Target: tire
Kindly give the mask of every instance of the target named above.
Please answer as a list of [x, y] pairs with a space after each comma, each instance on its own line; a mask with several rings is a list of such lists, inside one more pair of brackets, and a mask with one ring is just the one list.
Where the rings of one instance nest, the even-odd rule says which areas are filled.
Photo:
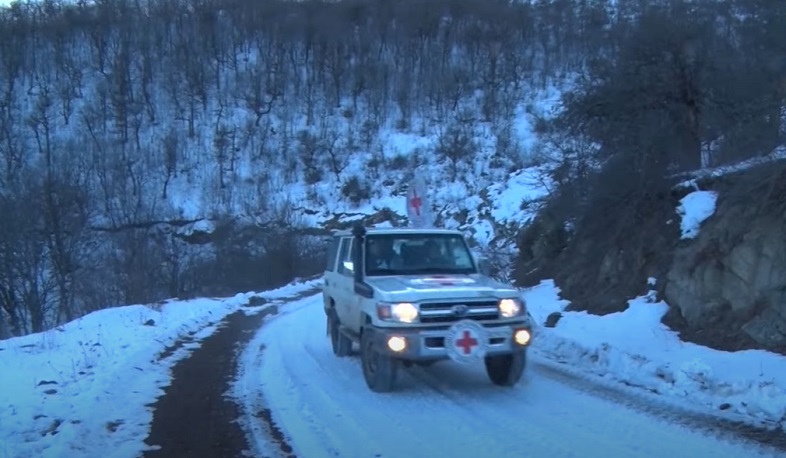
[[352, 340], [344, 334], [340, 332], [340, 323], [336, 314], [332, 309], [327, 315], [328, 327], [332, 348], [335, 355], [339, 357], [345, 357], [351, 355], [352, 351]]
[[502, 386], [514, 386], [521, 380], [526, 364], [526, 352], [516, 352], [512, 354], [488, 356], [485, 359], [485, 365], [488, 377], [495, 385]]
[[388, 355], [381, 353], [374, 348], [374, 333], [373, 329], [365, 328], [361, 337], [361, 362], [363, 373], [366, 383], [370, 390], [380, 393], [389, 392], [393, 390], [398, 370], [398, 361]]

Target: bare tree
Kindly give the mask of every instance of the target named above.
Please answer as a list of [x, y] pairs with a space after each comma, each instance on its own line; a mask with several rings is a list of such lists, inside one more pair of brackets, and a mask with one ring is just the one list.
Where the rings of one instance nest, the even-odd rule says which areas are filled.
[[2, 265], [0, 272], [0, 304], [10, 319], [11, 334], [20, 335], [32, 332], [40, 332], [53, 322], [53, 302], [54, 283], [48, 273], [46, 257], [46, 247], [43, 235], [41, 218], [35, 204], [40, 201], [40, 189], [32, 178], [27, 182], [28, 188], [18, 188], [16, 194], [8, 194], [0, 196], [0, 207], [5, 214], [12, 214], [16, 216], [7, 222], [0, 233], [0, 258]]
[[461, 162], [472, 158], [476, 152], [477, 146], [473, 129], [473, 120], [469, 114], [465, 113], [463, 118], [460, 117], [439, 135], [438, 144], [438, 153], [449, 160], [451, 168], [451, 176], [453, 180], [457, 179]]

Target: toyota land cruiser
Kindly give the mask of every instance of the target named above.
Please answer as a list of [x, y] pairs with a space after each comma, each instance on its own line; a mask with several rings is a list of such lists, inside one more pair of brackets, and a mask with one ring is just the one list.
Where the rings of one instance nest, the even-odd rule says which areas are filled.
[[515, 287], [497, 282], [481, 270], [461, 232], [447, 229], [381, 228], [367, 229], [359, 225], [351, 231], [335, 231], [329, 251], [323, 286], [324, 309], [327, 319], [327, 331], [335, 354], [341, 358], [353, 353], [353, 343], [358, 343], [364, 377], [369, 389], [378, 392], [392, 391], [399, 366], [424, 365], [447, 359], [464, 363], [484, 361], [487, 374], [493, 383], [504, 386], [515, 385], [522, 377], [532, 333], [525, 303]]

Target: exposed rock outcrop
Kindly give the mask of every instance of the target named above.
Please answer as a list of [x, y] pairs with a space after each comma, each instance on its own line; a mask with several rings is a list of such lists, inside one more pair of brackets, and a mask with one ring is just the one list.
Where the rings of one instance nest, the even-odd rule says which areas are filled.
[[763, 348], [786, 354], [786, 161], [782, 160], [725, 176], [703, 180], [697, 186], [718, 192], [717, 206], [713, 215], [703, 222], [697, 236], [691, 239], [680, 240], [678, 205], [681, 198], [692, 189], [677, 188], [671, 193], [641, 201], [649, 207], [623, 224], [616, 220], [613, 211], [598, 217], [596, 223], [585, 224], [577, 233], [566, 232], [564, 223], [549, 213], [542, 214], [519, 238], [521, 252], [516, 276], [521, 285], [532, 285], [545, 278], [554, 278], [573, 309], [602, 314], [626, 309], [626, 301], [647, 291], [647, 277], [656, 277], [659, 296], [671, 306], [663, 321], [685, 339], [724, 350]]
[[543, 279], [553, 278], [562, 290], [563, 297], [571, 302], [569, 310], [583, 310], [602, 315], [627, 309], [627, 299], [646, 293], [648, 277], [662, 278], [671, 261], [671, 248], [680, 233], [674, 208], [675, 196], [663, 193], [643, 196], [625, 208], [609, 208], [600, 214], [587, 218], [574, 230], [567, 229], [568, 225], [548, 209], [539, 215], [535, 222], [523, 232], [519, 240], [520, 256], [516, 268], [516, 278], [521, 286], [535, 285]]
[[665, 321], [682, 332], [687, 338], [711, 345], [732, 349], [756, 346], [786, 352], [786, 166], [779, 164], [776, 168], [771, 165], [726, 177], [708, 185], [720, 193], [715, 214], [704, 223], [696, 239], [680, 241], [675, 248], [672, 264], [666, 276], [664, 298], [673, 307]]

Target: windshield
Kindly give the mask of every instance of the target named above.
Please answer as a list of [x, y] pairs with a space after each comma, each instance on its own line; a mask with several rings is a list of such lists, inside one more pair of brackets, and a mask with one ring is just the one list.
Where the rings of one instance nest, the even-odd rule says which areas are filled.
[[386, 234], [384, 235], [370, 235], [366, 236], [365, 257], [365, 268], [367, 276], [396, 275], [439, 274], [467, 274], [477, 272], [470, 252], [463, 237], [457, 234]]

